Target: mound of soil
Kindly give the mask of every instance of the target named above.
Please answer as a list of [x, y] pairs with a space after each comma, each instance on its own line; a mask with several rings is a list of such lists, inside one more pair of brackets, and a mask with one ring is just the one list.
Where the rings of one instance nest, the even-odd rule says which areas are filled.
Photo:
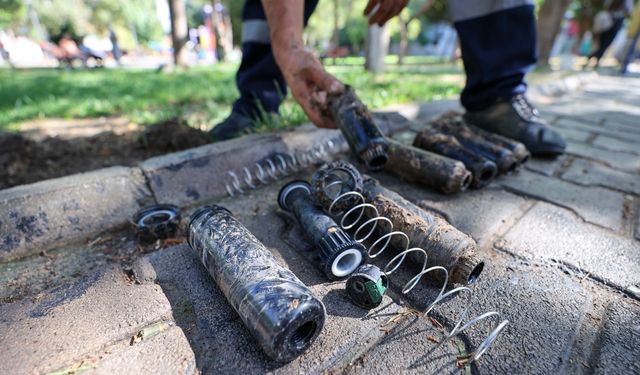
[[140, 130], [130, 131], [119, 134], [109, 131], [88, 137], [67, 139], [56, 137], [48, 137], [37, 141], [18, 133], [0, 133], [0, 189], [97, 169], [116, 165], [131, 166], [150, 157], [204, 145], [210, 142], [207, 133], [188, 126], [185, 122], [178, 119], [171, 119], [144, 128]]

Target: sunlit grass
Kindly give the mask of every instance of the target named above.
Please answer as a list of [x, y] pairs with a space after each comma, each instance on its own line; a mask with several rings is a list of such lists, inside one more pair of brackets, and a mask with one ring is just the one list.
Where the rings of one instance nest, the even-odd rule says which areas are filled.
[[[16, 70], [0, 69], [0, 129], [19, 129], [22, 122], [38, 118], [75, 118], [123, 115], [138, 123], [150, 123], [174, 116], [183, 116], [196, 119], [207, 127], [226, 117], [238, 93], [235, 84], [236, 64], [219, 64], [211, 67], [200, 67], [169, 73], [163, 73], [152, 70], [127, 70], [105, 69], [68, 71], [53, 69]], [[358, 57], [349, 59], [349, 65], [328, 65], [328, 69], [340, 79], [356, 88], [358, 94], [369, 107], [376, 108], [396, 103], [433, 100], [455, 96], [460, 91], [463, 81], [462, 68], [456, 65], [438, 63], [398, 66], [390, 65], [384, 74], [375, 76], [364, 71]], [[266, 129], [300, 124], [307, 121], [302, 109], [289, 97], [281, 108], [282, 121], [265, 124]]]

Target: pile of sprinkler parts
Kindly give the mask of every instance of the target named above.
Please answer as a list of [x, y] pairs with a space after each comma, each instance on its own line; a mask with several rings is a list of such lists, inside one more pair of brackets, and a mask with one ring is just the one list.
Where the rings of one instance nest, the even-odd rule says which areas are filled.
[[[473, 317], [468, 314], [477, 280], [486, 264], [472, 238], [454, 227], [444, 219], [422, 209], [365, 174], [346, 161], [339, 160], [321, 164], [309, 181], [297, 180], [283, 185], [278, 197], [278, 206], [293, 217], [316, 251], [314, 261], [330, 281], [343, 280], [346, 294], [354, 305], [367, 310], [379, 307], [397, 270], [409, 263], [419, 271], [401, 287], [401, 294], [408, 294], [425, 279], [438, 284], [437, 295], [421, 314], [426, 317], [439, 305], [454, 297], [466, 298], [464, 305], [440, 344], [462, 333], [482, 321], [489, 322], [491, 329], [480, 344], [467, 352], [466, 363], [478, 360], [492, 345], [509, 322], [493, 310]], [[239, 173], [230, 172], [231, 182], [226, 186], [230, 196], [270, 182], [287, 174], [325, 161], [333, 148], [346, 140], [353, 154], [370, 171], [385, 170], [447, 194], [486, 186], [498, 174], [510, 174], [529, 158], [529, 153], [522, 144], [477, 128], [465, 122], [461, 114], [452, 111], [425, 126], [410, 146], [385, 138], [353, 90], [348, 88], [346, 93], [329, 99], [331, 113], [344, 138], [331, 140], [302, 154], [280, 154], [263, 159]], [[307, 350], [322, 332], [326, 317], [325, 306], [291, 271], [276, 261], [272, 253], [229, 211], [222, 206], [211, 205], [199, 208], [192, 216], [186, 229], [188, 243], [265, 353], [275, 361], [289, 362]], [[143, 209], [132, 219], [141, 242], [171, 237], [179, 230], [180, 212], [176, 206], [158, 205]]]

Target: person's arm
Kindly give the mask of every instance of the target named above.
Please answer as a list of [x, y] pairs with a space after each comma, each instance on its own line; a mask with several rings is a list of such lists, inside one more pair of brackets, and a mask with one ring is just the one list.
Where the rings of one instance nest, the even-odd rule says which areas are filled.
[[282, 72], [295, 100], [299, 103], [311, 121], [319, 127], [330, 127], [335, 128], [332, 118], [327, 114], [327, 94], [338, 94], [344, 91], [344, 85], [325, 70], [318, 58], [304, 48], [302, 37], [303, 28], [304, 0], [262, 0], [263, 5], [269, 26], [272, 50], [276, 61]]

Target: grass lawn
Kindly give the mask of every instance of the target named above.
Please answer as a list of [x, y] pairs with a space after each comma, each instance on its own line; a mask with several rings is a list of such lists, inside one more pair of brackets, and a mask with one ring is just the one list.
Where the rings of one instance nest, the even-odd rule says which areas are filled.
[[[19, 130], [20, 123], [31, 119], [56, 117], [67, 118], [123, 115], [138, 123], [151, 123], [169, 117], [178, 115], [185, 116], [196, 126], [208, 127], [225, 117], [238, 94], [234, 81], [237, 64], [220, 64], [209, 67], [199, 67], [171, 73], [158, 73], [152, 70], [105, 69], [68, 71], [55, 69], [12, 70], [0, 69], [0, 130]], [[390, 66], [384, 74], [377, 76], [366, 73], [358, 62], [352, 58], [347, 64], [333, 66], [328, 63], [328, 69], [344, 82], [353, 86], [366, 104], [373, 109], [396, 103], [432, 100], [455, 96], [462, 87], [464, 76], [460, 66], [434, 62], [418, 65]], [[289, 97], [281, 109], [282, 120], [264, 125], [265, 129], [291, 126], [307, 121], [302, 110]]]

